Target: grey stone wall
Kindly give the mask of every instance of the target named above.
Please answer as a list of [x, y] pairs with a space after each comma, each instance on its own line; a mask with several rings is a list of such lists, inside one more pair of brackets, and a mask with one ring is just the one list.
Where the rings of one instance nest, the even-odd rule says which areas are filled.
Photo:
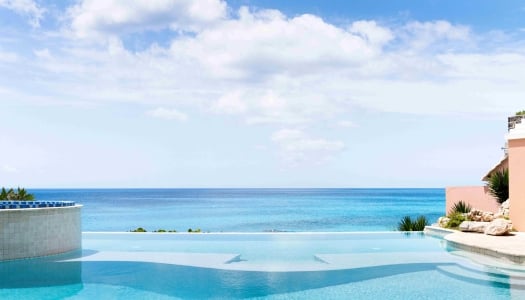
[[0, 210], [0, 261], [5, 260], [36, 257], [62, 253], [82, 248], [81, 247], [81, 205], [66, 207], [40, 208], [10, 209], [4, 209]]

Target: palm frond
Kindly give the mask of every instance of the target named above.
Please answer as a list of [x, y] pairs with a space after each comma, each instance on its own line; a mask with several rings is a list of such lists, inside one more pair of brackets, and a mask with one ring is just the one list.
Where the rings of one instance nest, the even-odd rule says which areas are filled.
[[502, 203], [509, 198], [509, 178], [508, 169], [504, 169], [504, 170], [496, 172], [491, 175], [487, 184], [489, 191], [496, 199], [498, 203]]

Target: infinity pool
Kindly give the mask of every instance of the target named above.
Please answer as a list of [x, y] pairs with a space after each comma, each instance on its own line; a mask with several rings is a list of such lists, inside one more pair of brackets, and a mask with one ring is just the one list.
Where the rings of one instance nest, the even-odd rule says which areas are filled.
[[109, 233], [83, 233], [83, 250], [65, 255], [0, 263], [0, 299], [223, 299], [242, 298], [267, 299], [525, 299], [525, 267], [490, 259], [449, 248], [444, 240], [423, 235], [393, 232], [389, 233], [272, 233], [250, 234], [219, 233], [215, 234]]

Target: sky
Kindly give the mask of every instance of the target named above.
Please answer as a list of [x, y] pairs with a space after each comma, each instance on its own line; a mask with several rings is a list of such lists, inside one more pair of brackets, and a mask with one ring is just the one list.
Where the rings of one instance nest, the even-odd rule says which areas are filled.
[[522, 1], [462, 0], [359, 0], [355, 1], [201, 0], [117, 0], [91, 1], [0, 0], [0, 186], [36, 188], [93, 188], [296, 187], [439, 187], [483, 184], [479, 179], [501, 159], [507, 130], [507, 117], [525, 108], [525, 5]]

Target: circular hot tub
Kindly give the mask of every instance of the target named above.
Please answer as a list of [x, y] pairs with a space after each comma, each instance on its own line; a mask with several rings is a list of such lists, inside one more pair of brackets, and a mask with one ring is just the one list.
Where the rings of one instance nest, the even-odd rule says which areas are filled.
[[81, 206], [71, 201], [0, 201], [0, 261], [7, 260], [36, 257], [57, 254], [73, 251], [81, 248]]

